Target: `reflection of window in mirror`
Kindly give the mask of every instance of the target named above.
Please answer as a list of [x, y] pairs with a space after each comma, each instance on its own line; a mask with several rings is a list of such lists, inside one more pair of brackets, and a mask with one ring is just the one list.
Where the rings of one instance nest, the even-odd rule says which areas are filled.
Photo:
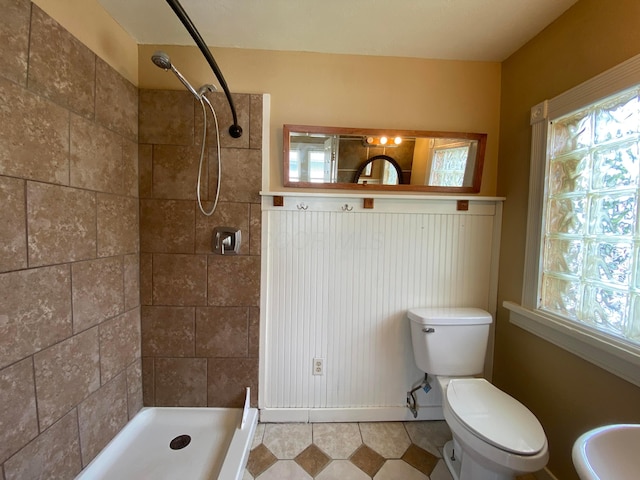
[[322, 183], [329, 180], [328, 176], [329, 170], [329, 165], [326, 164], [325, 159], [324, 151], [315, 150], [311, 150], [308, 152], [309, 160], [308, 158], [309, 170], [309, 177], [308, 181], [316, 183]]
[[300, 181], [300, 152], [297, 150], [290, 150], [289, 157], [289, 175], [290, 181], [296, 182]]
[[388, 185], [395, 185], [399, 183], [398, 176], [397, 172], [395, 168], [392, 164], [388, 162], [384, 162], [383, 184]]
[[321, 183], [330, 181], [331, 163], [326, 161], [326, 157], [324, 149], [303, 147], [289, 152], [289, 173], [290, 181], [297, 182], [306, 182]]
[[431, 166], [431, 171], [429, 181], [429, 185], [436, 185], [452, 187], [460, 187], [463, 185], [466, 167], [466, 163], [469, 152], [469, 146], [455, 146], [451, 147], [440, 147], [434, 149], [433, 160]]
[[289, 182], [316, 183], [330, 183], [336, 181], [337, 167], [335, 160], [337, 156], [337, 136], [315, 135], [296, 135], [291, 137], [291, 142], [289, 150]]

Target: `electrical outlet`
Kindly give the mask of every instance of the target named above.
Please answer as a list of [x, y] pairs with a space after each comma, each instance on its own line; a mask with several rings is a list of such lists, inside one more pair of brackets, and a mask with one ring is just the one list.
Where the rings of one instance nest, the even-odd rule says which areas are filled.
[[313, 359], [313, 375], [324, 375], [324, 362], [322, 358], [316, 358], [318, 357], [314, 358]]

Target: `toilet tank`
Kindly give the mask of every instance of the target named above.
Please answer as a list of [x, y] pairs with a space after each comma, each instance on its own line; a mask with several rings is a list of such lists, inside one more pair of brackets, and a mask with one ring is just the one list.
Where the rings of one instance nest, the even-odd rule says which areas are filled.
[[483, 372], [490, 325], [493, 319], [488, 312], [477, 308], [415, 308], [408, 311], [408, 317], [410, 321], [412, 342], [415, 361], [417, 366], [426, 373], [443, 376], [465, 376], [478, 374]]

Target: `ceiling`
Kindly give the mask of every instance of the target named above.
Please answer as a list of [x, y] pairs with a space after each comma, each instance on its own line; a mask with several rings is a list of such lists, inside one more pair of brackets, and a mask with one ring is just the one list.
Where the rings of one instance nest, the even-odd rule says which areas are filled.
[[[207, 44], [212, 47], [234, 47], [238, 48], [388, 56], [478, 61], [503, 61], [574, 4], [578, 0], [181, 0], [182, 5]], [[193, 41], [167, 3], [161, 0], [98, 0], [111, 15], [139, 44], [194, 45]]]

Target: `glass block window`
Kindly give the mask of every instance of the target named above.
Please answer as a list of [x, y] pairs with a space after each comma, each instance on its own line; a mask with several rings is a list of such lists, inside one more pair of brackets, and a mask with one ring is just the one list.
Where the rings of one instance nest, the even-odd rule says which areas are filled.
[[607, 98], [578, 111], [551, 121], [548, 128], [546, 185], [543, 211], [542, 272], [539, 288], [540, 295], [538, 308], [631, 341], [640, 345], [640, 223], [638, 219], [640, 184], [640, 119], [639, 88], [633, 88]]

